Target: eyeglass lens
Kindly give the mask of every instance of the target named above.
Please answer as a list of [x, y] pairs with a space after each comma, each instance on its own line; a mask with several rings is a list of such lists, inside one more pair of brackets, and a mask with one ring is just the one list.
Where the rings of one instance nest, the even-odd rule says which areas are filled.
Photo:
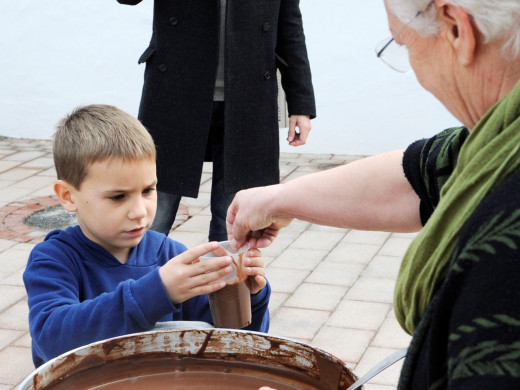
[[405, 45], [400, 45], [395, 42], [392, 38], [387, 38], [379, 43], [376, 47], [375, 50], [381, 60], [385, 62], [389, 66], [393, 69], [399, 72], [405, 73], [412, 69], [409, 60], [409, 54], [407, 49]]

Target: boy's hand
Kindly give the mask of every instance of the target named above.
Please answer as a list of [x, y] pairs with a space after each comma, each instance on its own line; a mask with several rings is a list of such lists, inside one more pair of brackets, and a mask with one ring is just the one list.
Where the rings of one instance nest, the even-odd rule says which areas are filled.
[[245, 253], [243, 260], [243, 264], [245, 272], [248, 277], [246, 278], [245, 283], [249, 289], [251, 294], [255, 294], [259, 292], [266, 284], [264, 262], [260, 250], [256, 249], [250, 249]]
[[192, 297], [213, 292], [222, 288], [227, 284], [223, 281], [218, 279], [230, 273], [232, 269], [230, 265], [233, 259], [229, 256], [217, 257], [208, 261], [200, 262], [199, 257], [216, 250], [220, 248], [217, 242], [211, 242], [199, 245], [171, 259], [159, 269], [159, 274], [166, 290], [172, 302], [175, 304], [183, 302]]

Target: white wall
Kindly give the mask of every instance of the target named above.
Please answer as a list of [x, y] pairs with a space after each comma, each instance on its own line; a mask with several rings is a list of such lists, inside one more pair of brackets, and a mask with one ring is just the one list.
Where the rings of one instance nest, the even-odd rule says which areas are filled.
[[[0, 46], [2, 53], [0, 64], [0, 112], [2, 120], [0, 135], [30, 138], [51, 138], [56, 122], [73, 108], [81, 104], [96, 103], [113, 104], [137, 116], [144, 66], [137, 66], [137, 59], [148, 44], [151, 33], [153, 0], [145, 0], [136, 7], [121, 5], [114, 0], [49, 0], [42, 2], [31, 0], [4, 1], [0, 18]], [[373, 46], [389, 34], [382, 0], [365, 0], [358, 2], [346, 0], [300, 0], [317, 102], [318, 117], [313, 122], [313, 130], [307, 146], [298, 148], [286, 147], [286, 132], [281, 133], [282, 152], [353, 154], [372, 154], [405, 146], [412, 141], [459, 123], [431, 95], [419, 86], [412, 72], [403, 75], [390, 69], [375, 57]]]

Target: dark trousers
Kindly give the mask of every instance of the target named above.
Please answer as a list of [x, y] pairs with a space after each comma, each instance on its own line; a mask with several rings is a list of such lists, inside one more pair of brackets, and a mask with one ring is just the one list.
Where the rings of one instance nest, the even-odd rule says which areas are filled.
[[[224, 102], [214, 102], [209, 134], [207, 150], [212, 155], [213, 166], [211, 196], [211, 218], [208, 237], [209, 241], [222, 241], [227, 240], [227, 234], [225, 221], [228, 208], [236, 193], [225, 194], [224, 189]], [[167, 193], [158, 191], [158, 199], [157, 212], [154, 220], [151, 229], [168, 235], [176, 216], [181, 199], [180, 195]]]

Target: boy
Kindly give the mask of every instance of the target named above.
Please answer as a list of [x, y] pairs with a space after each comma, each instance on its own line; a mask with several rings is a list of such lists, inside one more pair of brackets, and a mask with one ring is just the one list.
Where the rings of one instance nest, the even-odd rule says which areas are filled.
[[[231, 258], [224, 256], [202, 263], [197, 258], [219, 247], [214, 241], [188, 249], [183, 245], [149, 229], [156, 211], [156, 152], [152, 138], [138, 120], [114, 107], [103, 105], [92, 105], [77, 109], [59, 123], [55, 134], [53, 151], [58, 180], [54, 186], [54, 191], [65, 209], [76, 214], [79, 224], [64, 231], [58, 230], [52, 231], [32, 250], [24, 275], [24, 282], [28, 295], [30, 332], [32, 337], [33, 360], [36, 367], [55, 356], [77, 347], [115, 336], [149, 330], [159, 321], [182, 320], [212, 322], [207, 294], [222, 288], [226, 283], [217, 280], [231, 271]], [[248, 277], [246, 282], [251, 292], [252, 322], [247, 329], [267, 332], [269, 324], [268, 302], [271, 290], [264, 277], [265, 271], [259, 251], [253, 249], [244, 260]]]

